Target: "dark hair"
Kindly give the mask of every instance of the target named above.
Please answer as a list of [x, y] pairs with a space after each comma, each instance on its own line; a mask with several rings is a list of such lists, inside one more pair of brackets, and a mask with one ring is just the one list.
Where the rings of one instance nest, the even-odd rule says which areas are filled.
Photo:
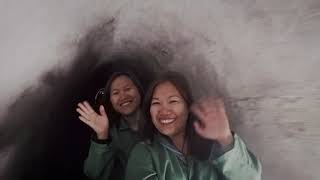
[[[165, 82], [169, 82], [173, 84], [181, 95], [186, 103], [188, 108], [194, 103], [193, 96], [187, 79], [181, 74], [177, 72], [169, 71], [161, 74], [156, 79], [151, 85], [145, 95], [144, 100], [143, 107], [143, 111], [146, 117], [140, 123], [141, 135], [144, 140], [148, 140], [153, 141], [154, 135], [158, 133], [158, 131], [151, 120], [151, 116], [150, 111], [151, 102], [154, 91], [157, 86]], [[194, 155], [200, 159], [205, 159], [209, 152], [203, 152], [203, 149], [210, 149], [205, 147], [209, 145], [208, 141], [202, 138], [197, 134], [196, 134], [193, 126], [193, 122], [197, 120], [195, 116], [189, 111], [186, 128], [185, 138], [187, 138], [189, 143], [189, 149], [192, 155]]]
[[[111, 86], [113, 81], [120, 76], [127, 76], [133, 83], [137, 88], [141, 97], [141, 102], [142, 102], [143, 102], [144, 89], [137, 77], [132, 72], [128, 71], [125, 71], [121, 72], [114, 72], [109, 79], [106, 84], [105, 88], [99, 90], [97, 93], [95, 98], [96, 104], [100, 105], [103, 104], [105, 108], [109, 119], [109, 124], [111, 128], [114, 124], [118, 125], [119, 123], [119, 119], [121, 115], [121, 114], [114, 109], [110, 100], [110, 96]], [[98, 98], [99, 94], [101, 96], [102, 94], [102, 97]], [[139, 105], [142, 106], [142, 103]]]

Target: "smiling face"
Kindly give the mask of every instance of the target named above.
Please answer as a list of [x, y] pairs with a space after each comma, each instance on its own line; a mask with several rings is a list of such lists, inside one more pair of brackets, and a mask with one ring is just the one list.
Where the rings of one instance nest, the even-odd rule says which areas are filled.
[[129, 77], [125, 75], [121, 75], [117, 77], [116, 77], [111, 84], [110, 91], [110, 100], [112, 105], [115, 110], [116, 111], [123, 115], [129, 115], [136, 111], [138, 108], [141, 102], [141, 97], [139, 93], [138, 89]]
[[185, 134], [185, 132], [188, 116], [188, 109], [187, 105], [185, 101], [175, 86], [169, 81], [164, 82], [159, 84], [155, 87], [152, 98], [151, 102], [150, 111], [151, 118], [154, 125], [158, 130], [162, 134], [167, 136], [171, 138], [174, 138]]

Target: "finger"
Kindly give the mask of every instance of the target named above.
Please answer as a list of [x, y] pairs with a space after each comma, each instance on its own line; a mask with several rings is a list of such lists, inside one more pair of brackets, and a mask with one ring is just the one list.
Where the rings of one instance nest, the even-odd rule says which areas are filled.
[[219, 104], [218, 108], [219, 118], [223, 120], [224, 120], [226, 128], [230, 129], [229, 119], [227, 113], [226, 114], [226, 109], [223, 101], [221, 100], [217, 103]]
[[198, 117], [198, 118], [203, 124], [206, 120], [206, 117], [204, 112], [202, 111], [201, 110], [201, 109], [198, 104], [194, 104], [196, 105], [192, 105], [191, 108], [191, 112]]
[[216, 105], [215, 100], [211, 97], [207, 97], [205, 98], [207, 99], [203, 98], [200, 100], [199, 100], [197, 104], [199, 108], [205, 115], [216, 113]]
[[78, 118], [82, 121], [86, 123], [88, 122], [88, 119], [87, 119], [82, 116], [78, 116]]
[[210, 97], [207, 97], [207, 98], [202, 101], [201, 100], [201, 105], [205, 108], [206, 108], [211, 105], [213, 105], [211, 104], [215, 101]]
[[83, 122], [89, 126], [92, 127], [91, 125], [91, 121], [90, 121], [87, 119], [81, 116], [77, 117]]
[[203, 106], [205, 107], [205, 113], [217, 113], [218, 104], [216, 103], [218, 102], [217, 99], [212, 98], [214, 97], [208, 97], [208, 99], [207, 100], [203, 102]]
[[206, 108], [204, 103], [205, 101], [205, 99], [203, 99], [197, 102], [197, 108], [204, 113], [206, 112]]
[[218, 100], [217, 101], [217, 108], [218, 112], [226, 114], [224, 102], [220, 99]]
[[80, 115], [89, 120], [90, 119], [88, 114], [83, 111], [82, 109], [78, 108], [76, 110]]
[[196, 131], [200, 136], [205, 137], [204, 128], [202, 127], [201, 126], [199, 122], [195, 121], [194, 123], [194, 127]]
[[91, 106], [87, 101], [84, 101], [84, 104], [86, 108], [87, 108], [90, 113], [91, 113], [95, 112]]
[[89, 114], [91, 113], [89, 111], [83, 103], [78, 103], [78, 106], [84, 113]]
[[217, 104], [217, 115], [219, 119], [228, 119], [226, 112], [225, 105], [224, 107], [224, 103], [221, 99], [219, 100], [218, 100], [216, 104]]
[[107, 116], [107, 114], [106, 113], [103, 105], [100, 105], [99, 110], [101, 115], [103, 116]]

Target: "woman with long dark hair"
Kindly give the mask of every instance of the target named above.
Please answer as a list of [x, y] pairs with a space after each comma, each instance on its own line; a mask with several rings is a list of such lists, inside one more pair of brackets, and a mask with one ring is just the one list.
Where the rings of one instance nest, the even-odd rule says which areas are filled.
[[[181, 74], [174, 72], [167, 72], [160, 76], [151, 86], [145, 97], [144, 112], [146, 116], [145, 121], [141, 124], [144, 128], [143, 133], [145, 139], [142, 143], [138, 143], [131, 151], [126, 170], [126, 180], [152, 180], [180, 180], [184, 179], [205, 180], [261, 180], [261, 167], [260, 163], [252, 153], [248, 151], [247, 147], [237, 134], [233, 133], [230, 129], [227, 114], [222, 100], [210, 97], [194, 102], [192, 96], [187, 80]], [[209, 143], [210, 147], [207, 158], [204, 161], [201, 149], [208, 146], [199, 146], [200, 139], [205, 140]]]
[[78, 104], [77, 112], [80, 114], [79, 119], [93, 129], [95, 133], [92, 138], [90, 147], [87, 159], [85, 160], [84, 169], [85, 174], [91, 179], [124, 179], [124, 171], [127, 161], [129, 153], [135, 143], [139, 140], [137, 130], [138, 132], [138, 121], [142, 118], [141, 111], [141, 103], [144, 93], [143, 88], [135, 75], [130, 72], [115, 72], [109, 79], [104, 90], [99, 91], [97, 95], [105, 95], [103, 105], [99, 105], [99, 113], [95, 112], [94, 108], [86, 101], [79, 103]]

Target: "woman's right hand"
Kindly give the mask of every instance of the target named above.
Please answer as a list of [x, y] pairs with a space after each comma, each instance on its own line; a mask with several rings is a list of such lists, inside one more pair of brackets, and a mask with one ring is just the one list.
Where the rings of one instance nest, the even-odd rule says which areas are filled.
[[108, 139], [109, 124], [109, 120], [105, 111], [104, 107], [101, 104], [99, 108], [100, 114], [96, 113], [87, 101], [83, 101], [85, 102], [78, 103], [78, 108], [76, 108], [76, 111], [80, 114], [79, 119], [83, 122], [87, 124], [89, 126], [96, 132], [98, 139]]

